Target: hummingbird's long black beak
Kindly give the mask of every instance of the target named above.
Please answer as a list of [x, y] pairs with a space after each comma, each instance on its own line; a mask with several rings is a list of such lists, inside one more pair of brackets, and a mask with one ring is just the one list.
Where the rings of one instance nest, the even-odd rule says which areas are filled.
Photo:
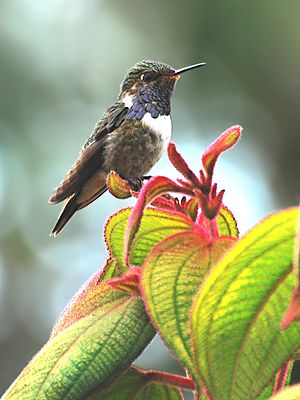
[[193, 69], [201, 67], [206, 65], [206, 63], [200, 63], [196, 64], [189, 66], [176, 70], [175, 71], [173, 75], [180, 75], [185, 72], [188, 71], [192, 70]]

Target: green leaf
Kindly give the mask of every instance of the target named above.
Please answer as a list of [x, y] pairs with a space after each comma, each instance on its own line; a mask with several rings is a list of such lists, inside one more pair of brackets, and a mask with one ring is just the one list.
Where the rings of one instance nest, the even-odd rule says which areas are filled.
[[143, 375], [137, 369], [133, 368], [129, 368], [126, 372], [107, 389], [91, 396], [88, 400], [130, 400], [135, 398], [144, 388], [147, 383]]
[[103, 392], [91, 396], [88, 400], [160, 400], [179, 400], [183, 399], [181, 393], [177, 388], [160, 383], [154, 383], [150, 381], [145, 373], [136, 368], [131, 368], [107, 389]]
[[[156, 244], [165, 238], [175, 233], [194, 229], [194, 224], [189, 218], [177, 213], [149, 208], [145, 210], [142, 220], [140, 228], [134, 239], [130, 256], [130, 265], [141, 266], [146, 256], [154, 246]], [[127, 269], [124, 260], [124, 243], [125, 233], [129, 218], [133, 208], [128, 209], [124, 209], [112, 216], [109, 220], [105, 228], [105, 237], [111, 255], [118, 263], [122, 273]]]
[[222, 207], [218, 216], [217, 217], [217, 221], [218, 231], [220, 236], [229, 236], [237, 238], [239, 237], [239, 233], [236, 221], [232, 213], [227, 207], [223, 206]]
[[181, 393], [177, 388], [170, 386], [157, 383], [152, 383], [144, 388], [144, 389], [136, 398], [136, 400], [183, 400], [183, 397]]
[[[51, 335], [52, 338], [60, 333], [71, 325], [75, 323], [82, 318], [94, 312], [106, 302], [105, 293], [108, 292], [108, 288], [106, 284], [102, 283], [102, 279], [109, 279], [115, 276], [115, 264], [110, 258], [105, 263], [104, 267], [94, 273], [76, 293], [69, 302], [54, 325]], [[95, 296], [99, 296], [99, 299], [95, 299]]]
[[268, 217], [249, 232], [229, 251], [207, 278], [194, 304], [192, 320], [195, 360], [199, 381], [203, 380], [213, 399], [242, 399], [257, 398], [266, 386], [274, 377], [277, 371], [291, 356], [300, 344], [300, 326], [296, 323], [284, 332], [280, 331], [280, 321], [288, 303], [294, 283], [294, 277], [292, 273], [292, 265], [295, 230], [298, 213], [298, 209], [288, 209]]
[[145, 312], [142, 301], [139, 296], [128, 295], [122, 292], [115, 291], [105, 284], [95, 284], [99, 278], [95, 275], [73, 301], [56, 326], [49, 341], [32, 360], [2, 398], [16, 400], [49, 399], [53, 400], [64, 399], [81, 399], [98, 387], [104, 388], [111, 383], [129, 367], [132, 362], [141, 352], [153, 337], [155, 332]]
[[201, 282], [211, 267], [227, 249], [232, 243], [232, 238], [220, 238], [212, 242], [197, 232], [185, 232], [173, 235], [157, 245], [151, 252], [145, 261], [142, 269], [141, 286], [142, 294], [148, 313], [151, 317], [153, 323], [157, 328], [168, 346], [190, 372], [194, 370], [192, 361], [191, 336], [189, 324], [189, 315], [193, 300]]
[[173, 181], [168, 178], [161, 176], [156, 176], [151, 179], [145, 184], [140, 192], [136, 203], [128, 222], [125, 238], [125, 250], [124, 248], [125, 255], [125, 259], [127, 262], [134, 240], [141, 225], [142, 219], [146, 206], [159, 196], [164, 194], [168, 194], [171, 192], [181, 193], [193, 196], [193, 190], [186, 186], [182, 186], [176, 182]]

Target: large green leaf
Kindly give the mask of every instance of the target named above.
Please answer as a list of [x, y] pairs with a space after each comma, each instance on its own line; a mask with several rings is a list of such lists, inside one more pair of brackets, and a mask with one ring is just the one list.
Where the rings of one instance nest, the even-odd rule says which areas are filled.
[[294, 277], [292, 273], [292, 264], [295, 230], [298, 213], [298, 209], [289, 209], [270, 216], [255, 227], [238, 242], [217, 265], [203, 285], [195, 302], [192, 316], [195, 362], [198, 369], [198, 378], [204, 382], [213, 399], [256, 399], [280, 368], [300, 345], [300, 326], [296, 323], [284, 332], [280, 331], [280, 321], [288, 303], [294, 283]]
[[116, 264], [110, 259], [108, 259], [103, 268], [94, 273], [76, 293], [71, 299], [59, 317], [55, 324], [51, 333], [51, 338], [57, 335], [70, 326], [86, 316], [95, 312], [99, 307], [103, 307], [109, 299], [105, 298], [107, 292], [110, 296], [107, 285], [101, 281], [103, 280], [110, 279], [115, 276]]
[[104, 388], [112, 382], [129, 367], [132, 362], [141, 352], [153, 337], [155, 332], [145, 312], [143, 303], [140, 297], [119, 292], [112, 289], [104, 283], [96, 285], [98, 277], [96, 274], [73, 300], [57, 324], [49, 341], [32, 360], [5, 394], [3, 399], [23, 400], [42, 399], [52, 400], [65, 399], [82, 399], [97, 388]]
[[170, 349], [190, 371], [194, 371], [192, 359], [191, 338], [189, 319], [190, 309], [195, 295], [203, 278], [221, 255], [232, 245], [233, 239], [229, 238], [219, 238], [214, 241], [210, 241], [199, 233], [193, 232], [186, 232], [176, 234], [166, 239], [155, 247], [146, 259], [142, 269], [141, 286], [142, 293], [149, 315]]
[[[165, 238], [175, 233], [194, 229], [194, 223], [188, 217], [176, 213], [159, 210], [152, 208], [147, 208], [144, 213], [139, 230], [134, 239], [131, 252], [130, 263], [132, 265], [140, 266], [147, 255], [154, 246], [156, 244]], [[129, 217], [133, 209], [124, 209], [115, 214], [109, 219], [105, 229], [105, 238], [112, 257], [116, 260], [120, 267], [123, 273], [127, 267], [124, 262], [124, 243], [125, 233]]]
[[181, 393], [177, 388], [160, 383], [155, 383], [148, 379], [147, 371], [146, 373], [136, 368], [130, 368], [115, 382], [107, 389], [104, 392], [96, 393], [87, 400], [179, 400], [183, 399]]

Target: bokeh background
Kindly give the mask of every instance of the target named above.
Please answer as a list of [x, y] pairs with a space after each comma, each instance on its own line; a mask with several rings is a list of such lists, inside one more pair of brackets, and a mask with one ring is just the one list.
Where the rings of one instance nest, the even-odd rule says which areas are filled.
[[[49, 239], [49, 233], [61, 207], [46, 204], [51, 191], [75, 160], [82, 145], [105, 108], [114, 101], [125, 72], [132, 64], [143, 59], [152, 59], [165, 62], [177, 68], [198, 62], [207, 61], [207, 66], [184, 75], [177, 85], [172, 105], [173, 137], [179, 149], [196, 171], [199, 167], [201, 152], [219, 133], [235, 123], [244, 125], [244, 134], [238, 145], [221, 159], [217, 169], [218, 187], [226, 189], [225, 202], [236, 215], [242, 233], [265, 215], [278, 209], [297, 204], [299, 199], [300, 143], [299, 77], [300, 63], [300, 0], [254, 0], [250, 2], [205, 0], [186, 1], [172, 0], [88, 0], [1, 0], [0, 5], [0, 234], [0, 395], [48, 338], [51, 327], [66, 303], [78, 288], [105, 261], [106, 253], [102, 238], [103, 226], [108, 215], [119, 208], [132, 203], [114, 199], [108, 194], [74, 217], [59, 237]], [[139, 362], [141, 366], [177, 371], [178, 367], [157, 338]], [[176, 173], [165, 156], [152, 172], [175, 178]]]

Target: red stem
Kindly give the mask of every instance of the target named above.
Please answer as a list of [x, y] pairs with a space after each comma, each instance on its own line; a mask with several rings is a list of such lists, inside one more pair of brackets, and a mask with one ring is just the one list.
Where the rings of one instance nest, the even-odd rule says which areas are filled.
[[276, 376], [275, 382], [273, 390], [273, 394], [275, 394], [279, 392], [284, 388], [288, 374], [290, 367], [291, 362], [289, 359], [279, 370]]
[[[218, 238], [219, 236], [218, 228], [216, 220], [216, 218], [212, 219], [212, 220], [206, 217], [203, 211], [198, 215], [198, 216], [196, 220], [196, 224], [202, 226], [205, 231], [210, 239]], [[199, 207], [201, 207], [200, 204]]]
[[215, 218], [211, 220], [210, 221], [210, 229], [211, 237], [214, 238], [218, 238], [219, 236], [218, 228], [217, 225], [216, 218]]
[[196, 390], [196, 386], [193, 380], [189, 378], [178, 375], [168, 373], [159, 371], [143, 371], [139, 370], [145, 377], [148, 381], [159, 383], [157, 382], [162, 382], [169, 385], [179, 387], [183, 389], [190, 390]]

